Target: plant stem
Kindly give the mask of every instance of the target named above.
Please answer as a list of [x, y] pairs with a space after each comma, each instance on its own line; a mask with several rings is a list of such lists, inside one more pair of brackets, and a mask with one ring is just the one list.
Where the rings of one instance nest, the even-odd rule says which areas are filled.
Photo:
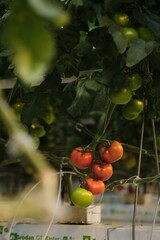
[[116, 106], [117, 105], [113, 104], [109, 101], [108, 108], [105, 116], [104, 123], [102, 130], [99, 137], [100, 137], [100, 140], [102, 138], [105, 133], [108, 126], [110, 122], [110, 120]]
[[72, 174], [69, 174], [66, 176], [67, 180], [67, 184], [69, 197], [69, 198], [71, 202], [71, 198], [72, 184]]
[[89, 146], [93, 146], [93, 148], [95, 148], [97, 144], [98, 143], [102, 140], [102, 136], [103, 137], [110, 122], [110, 120], [116, 106], [116, 105], [111, 103], [109, 99], [107, 102], [106, 109], [106, 111], [103, 124], [101, 129], [99, 131], [95, 136], [93, 140], [89, 145]]
[[114, 190], [115, 187], [121, 184], [125, 184], [129, 183], [136, 184], [151, 183], [156, 182], [160, 182], [160, 174], [157, 174], [157, 175], [149, 177], [143, 178], [141, 178], [137, 176], [133, 176], [129, 178], [125, 179], [116, 180], [111, 183], [107, 185], [106, 186], [106, 190], [110, 191]]

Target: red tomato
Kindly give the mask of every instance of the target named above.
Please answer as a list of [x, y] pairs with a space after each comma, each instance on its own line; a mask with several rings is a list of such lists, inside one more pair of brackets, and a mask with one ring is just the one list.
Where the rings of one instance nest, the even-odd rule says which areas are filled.
[[113, 174], [113, 168], [111, 164], [109, 163], [94, 163], [92, 166], [92, 171], [95, 177], [100, 180], [105, 181], [109, 179], [110, 179]]
[[109, 163], [113, 163], [121, 159], [123, 155], [123, 147], [121, 143], [117, 141], [114, 141], [108, 149], [107, 150], [105, 146], [101, 146], [99, 150], [99, 153], [101, 157], [105, 162]]
[[106, 163], [109, 157], [108, 156], [109, 154], [108, 150], [105, 145], [101, 145], [103, 146], [100, 146], [99, 150], [99, 154], [102, 159], [103, 159]]
[[91, 164], [93, 159], [93, 153], [90, 151], [86, 151], [81, 147], [77, 147], [79, 148], [75, 148], [71, 153], [71, 157], [70, 155], [71, 161], [76, 167], [80, 169], [84, 169], [88, 168]]
[[101, 180], [95, 180], [92, 178], [87, 178], [82, 184], [82, 186], [88, 190], [94, 195], [96, 195], [103, 194], [105, 190], [105, 185], [103, 181]]

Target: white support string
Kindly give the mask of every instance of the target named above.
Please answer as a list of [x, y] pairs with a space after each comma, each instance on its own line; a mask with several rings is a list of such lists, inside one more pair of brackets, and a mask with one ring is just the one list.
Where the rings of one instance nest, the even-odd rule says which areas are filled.
[[[155, 122], [152, 118], [152, 127], [153, 135], [154, 145], [155, 157], [157, 169], [157, 174], [159, 174], [160, 173], [159, 164], [158, 152], [157, 147], [156, 131], [155, 126]], [[153, 240], [153, 234], [156, 222], [157, 212], [158, 214], [158, 209], [160, 202], [160, 184], [158, 181], [158, 197], [156, 206], [154, 215], [151, 228], [151, 234], [149, 239], [152, 240]]]

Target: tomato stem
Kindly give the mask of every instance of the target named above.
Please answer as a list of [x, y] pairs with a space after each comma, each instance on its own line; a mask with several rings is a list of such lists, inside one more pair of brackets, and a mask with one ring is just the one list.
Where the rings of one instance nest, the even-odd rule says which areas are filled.
[[110, 102], [109, 103], [109, 104], [106, 114], [104, 121], [104, 123], [103, 127], [100, 137], [101, 139], [102, 137], [105, 133], [108, 126], [110, 122], [110, 120], [114, 111], [114, 110], [116, 106], [116, 105]]
[[78, 123], [72, 120], [71, 121], [71, 122], [75, 127], [76, 130], [80, 132], [83, 132], [92, 138], [96, 137], [94, 136], [96, 135], [81, 123]]
[[68, 189], [69, 199], [71, 199], [72, 183], [72, 174], [69, 174], [65, 177], [67, 177], [67, 185]]
[[111, 100], [107, 101], [106, 108], [106, 112], [103, 123], [102, 127], [99, 131], [97, 135], [95, 135], [95, 137], [91, 143], [90, 142], [89, 146], [93, 146], [93, 148], [95, 148], [97, 144], [98, 143], [100, 142], [105, 133], [110, 121], [112, 115], [116, 106], [116, 105], [110, 102], [110, 101]]

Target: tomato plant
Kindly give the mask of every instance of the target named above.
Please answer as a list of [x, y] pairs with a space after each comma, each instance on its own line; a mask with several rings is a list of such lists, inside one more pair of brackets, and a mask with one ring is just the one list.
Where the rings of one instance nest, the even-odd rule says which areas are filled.
[[107, 147], [104, 145], [100, 146], [99, 151], [99, 153], [101, 157], [105, 162], [109, 163], [113, 163], [121, 159], [123, 155], [123, 147], [121, 143], [117, 141], [113, 141], [109, 148], [105, 148]]
[[94, 163], [92, 166], [92, 172], [95, 178], [100, 180], [105, 181], [111, 178], [113, 174], [113, 168], [111, 164], [109, 163]]
[[129, 89], [125, 88], [121, 88], [117, 90], [110, 89], [109, 93], [109, 97], [112, 103], [117, 104], [125, 104], [129, 102], [132, 97], [132, 93]]
[[[156, 120], [157, 128], [159, 127], [160, 111], [159, 68], [160, 58], [159, 48], [160, 44], [160, 17], [159, 13], [160, 5], [159, 0], [144, 0], [90, 1], [71, 1], [65, 0], [59, 1], [61, 6], [55, 5], [54, 1], [50, 1], [50, 12], [48, 16], [48, 5], [43, 1], [39, 1], [41, 5], [31, 4], [35, 1], [11, 1], [3, 0], [0, 4], [0, 11], [3, 22], [0, 26], [1, 30], [0, 73], [0, 82], [10, 84], [13, 79], [12, 89], [8, 88], [4, 90], [5, 101], [11, 106], [19, 100], [24, 103], [24, 107], [17, 104], [15, 107], [21, 115], [20, 121], [29, 128], [29, 133], [33, 134], [35, 141], [41, 140], [39, 149], [47, 155], [46, 161], [50, 161], [50, 156], [55, 156], [52, 162], [56, 169], [61, 166], [65, 159], [64, 169], [74, 169], [76, 174], [91, 171], [92, 163], [92, 152], [87, 153], [89, 157], [85, 157], [88, 149], [81, 149], [72, 153], [72, 161], [67, 161], [74, 146], [87, 146], [91, 143], [98, 143], [106, 139], [119, 139], [129, 146], [133, 144], [139, 145], [138, 135], [140, 127], [142, 104], [129, 102], [136, 98], [143, 99], [147, 102], [145, 109], [145, 125], [152, 120]], [[5, 146], [12, 133], [9, 127], [14, 125], [12, 123], [6, 127], [6, 131], [1, 126], [0, 149], [0, 155], [5, 161], [7, 155]], [[102, 154], [101, 160], [107, 155], [107, 161], [115, 162], [109, 146]], [[145, 146], [151, 147], [151, 133], [150, 124], [148, 124], [145, 136], [148, 142]], [[66, 25], [61, 22], [66, 13], [71, 14], [70, 20]], [[1, 118], [2, 125], [8, 125], [0, 112]], [[122, 116], [129, 120], [139, 118], [135, 121], [127, 122]], [[36, 124], [32, 119], [38, 119], [40, 124]], [[52, 106], [51, 111], [47, 108], [48, 103]], [[90, 168], [80, 172], [76, 167], [82, 169]], [[57, 115], [55, 120], [52, 110]], [[115, 106], [115, 104], [121, 104], [126, 106]], [[56, 15], [53, 10], [58, 10]], [[0, 111], [3, 106], [0, 104]], [[2, 98], [0, 93], [0, 103]], [[133, 127], [134, 131], [130, 131]]]
[[125, 83], [126, 83], [127, 88], [128, 88], [132, 91], [134, 91], [140, 88], [142, 84], [142, 78], [139, 73], [132, 73], [134, 74], [130, 74], [127, 78]]
[[77, 147], [79, 148], [76, 148], [72, 151], [70, 156], [71, 160], [71, 161], [76, 167], [80, 169], [84, 169], [88, 168], [91, 164], [93, 159], [93, 153], [90, 151], [85, 150], [81, 147]]
[[129, 22], [129, 18], [127, 14], [123, 13], [115, 13], [113, 17], [114, 22], [119, 25], [125, 27], [123, 26], [127, 26]]
[[80, 187], [78, 187], [74, 188], [71, 192], [71, 196], [70, 197], [73, 204], [77, 206], [86, 208], [87, 207], [91, 205], [93, 201], [94, 198], [92, 193], [90, 193], [92, 192]]
[[91, 192], [92, 192], [93, 195], [99, 195], [104, 193], [105, 189], [105, 185], [103, 181], [101, 180], [95, 180], [92, 178], [87, 178], [82, 184], [82, 186]]

